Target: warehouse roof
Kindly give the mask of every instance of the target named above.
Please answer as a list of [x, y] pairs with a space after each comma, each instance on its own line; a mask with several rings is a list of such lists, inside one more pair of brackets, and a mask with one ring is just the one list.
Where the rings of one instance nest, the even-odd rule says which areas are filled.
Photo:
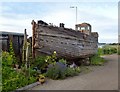
[[11, 32], [1, 31], [0, 30], [0, 35], [15, 35], [20, 36], [24, 36], [24, 33]]

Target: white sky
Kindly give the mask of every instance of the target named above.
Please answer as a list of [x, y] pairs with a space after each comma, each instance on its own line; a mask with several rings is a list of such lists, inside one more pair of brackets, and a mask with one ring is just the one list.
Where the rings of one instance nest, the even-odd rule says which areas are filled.
[[26, 30], [27, 28], [27, 32], [30, 37], [32, 34], [31, 25], [31, 21], [34, 19], [37, 23], [37, 20], [42, 20], [48, 23], [52, 23], [55, 25], [59, 26], [59, 23], [63, 22], [65, 25], [65, 27], [74, 29], [74, 26], [76, 22], [76, 13], [75, 8], [70, 8], [70, 6], [77, 6], [78, 10], [77, 9], [78, 14], [77, 23], [79, 23], [86, 22], [91, 24], [92, 26], [92, 31], [94, 32], [98, 32], [99, 34], [99, 42], [105, 42], [107, 43], [118, 42], [118, 2], [113, 0], [109, 0], [112, 2], [95, 2], [95, 0], [93, 0], [94, 2], [52, 2], [1, 2], [0, 12], [0, 31], [4, 31], [17, 32], [23, 33], [25, 28]]

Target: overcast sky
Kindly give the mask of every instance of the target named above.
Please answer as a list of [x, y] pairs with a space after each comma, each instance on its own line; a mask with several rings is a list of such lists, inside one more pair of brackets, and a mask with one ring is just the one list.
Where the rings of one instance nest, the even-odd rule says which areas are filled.
[[65, 27], [74, 29], [75, 28], [76, 18], [76, 13], [75, 8], [70, 8], [70, 6], [77, 6], [78, 11], [77, 9], [78, 14], [77, 23], [79, 24], [83, 22], [86, 22], [91, 24], [92, 26], [92, 31], [94, 32], [98, 32], [99, 34], [99, 42], [103, 42], [108, 43], [118, 42], [118, 2], [114, 2], [115, 1], [113, 0], [113, 2], [3, 2], [1, 4], [2, 7], [0, 7], [1, 12], [0, 21], [0, 31], [4, 31], [17, 32], [23, 33], [25, 28], [26, 30], [27, 28], [27, 33], [30, 37], [32, 34], [31, 26], [32, 28], [31, 21], [34, 19], [37, 23], [37, 20], [42, 20], [48, 23], [52, 23], [57, 26], [59, 26], [59, 23], [64, 23], [65, 25]]

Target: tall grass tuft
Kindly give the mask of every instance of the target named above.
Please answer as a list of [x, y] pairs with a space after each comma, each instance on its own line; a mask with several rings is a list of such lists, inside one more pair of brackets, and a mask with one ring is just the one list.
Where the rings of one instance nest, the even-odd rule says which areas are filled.
[[106, 60], [98, 55], [97, 54], [93, 56], [90, 58], [91, 65], [103, 65]]

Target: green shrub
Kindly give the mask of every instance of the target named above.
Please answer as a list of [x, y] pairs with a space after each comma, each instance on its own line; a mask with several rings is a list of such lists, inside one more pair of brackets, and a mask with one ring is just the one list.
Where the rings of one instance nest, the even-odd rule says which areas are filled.
[[58, 79], [60, 75], [60, 71], [57, 67], [53, 67], [51, 68], [47, 71], [46, 76], [53, 79]]
[[104, 55], [108, 54], [112, 54], [117, 53], [117, 47], [113, 45], [114, 46], [110, 45], [106, 45], [102, 47], [103, 50], [103, 54], [106, 54]]
[[111, 54], [110, 49], [108, 48], [103, 48], [104, 55], [105, 54]]
[[2, 84], [3, 82], [2, 88], [2, 92], [7, 92], [15, 90], [18, 88], [23, 87], [29, 84], [36, 82], [37, 79], [35, 79], [37, 78], [31, 75], [32, 76], [26, 76], [22, 73], [21, 72], [19, 73], [13, 69], [7, 66], [3, 66], [2, 69]]
[[54, 51], [54, 52], [51, 56], [47, 56], [45, 60], [48, 64], [54, 64], [55, 66], [57, 58], [56, 53], [56, 51]]
[[36, 58], [35, 59], [33, 63], [32, 62], [32, 67], [36, 67], [40, 70], [42, 71], [43, 70], [44, 71], [48, 65], [49, 64], [55, 64], [57, 59], [57, 58], [55, 50], [54, 53], [50, 56], [39, 56]]
[[66, 64], [67, 61], [64, 59], [59, 59], [59, 63], [60, 62], [64, 64]]
[[[30, 84], [35, 82], [36, 80], [36, 78], [32, 76], [31, 77], [27, 77], [21, 74], [15, 73], [14, 74], [14, 78], [13, 76], [9, 76], [9, 79], [4, 79], [3, 82], [2, 88], [2, 92], [6, 92], [15, 90], [21, 87], [23, 87]], [[13, 78], [10, 78], [11, 77]]]
[[98, 48], [98, 50], [97, 54], [100, 55], [105, 55], [114, 54], [118, 52], [117, 50], [117, 46], [115, 45], [116, 46], [112, 45], [114, 46], [110, 45], [106, 45], [101, 48]]
[[75, 70], [77, 73], [80, 73], [81, 71], [80, 67], [76, 67]]
[[120, 55], [120, 46], [118, 46], [118, 50], [117, 51], [118, 55]]
[[46, 60], [45, 62], [46, 57], [44, 56], [37, 56], [39, 57], [35, 58], [33, 65], [34, 67], [38, 67], [39, 70], [40, 68], [40, 70], [45, 68], [47, 65]]
[[28, 84], [30, 84], [36, 82], [37, 78], [38, 77], [30, 76], [28, 79]]
[[95, 55], [91, 57], [90, 60], [91, 64], [94, 65], [101, 65], [106, 61], [104, 59], [97, 55]]
[[12, 56], [13, 55], [11, 55], [7, 52], [2, 52], [2, 57], [1, 55], [2, 59], [2, 65], [5, 66], [9, 66], [13, 64], [14, 60]]
[[103, 52], [103, 48], [98, 48], [98, 50], [97, 54], [99, 55], [103, 55], [104, 53]]
[[50, 64], [50, 67], [49, 65], [48, 69], [46, 73], [46, 76], [53, 79], [64, 79], [65, 78], [65, 74], [64, 71], [66, 70], [66, 66], [62, 63], [58, 62], [54, 65], [55, 64]]
[[75, 70], [77, 69], [71, 68], [68, 67], [65, 72], [64, 72], [66, 77], [72, 76], [70, 77], [78, 75], [79, 72], [77, 71]]
[[33, 76], [35, 77], [40, 74], [35, 70], [34, 70], [31, 68], [21, 67], [21, 69], [20, 73], [27, 77]]
[[118, 51], [117, 52], [119, 56], [120, 54], [120, 49], [118, 47]]
[[111, 49], [112, 54], [115, 53], [117, 53], [117, 49], [113, 47]]
[[16, 59], [15, 54], [13, 48], [13, 44], [11, 40], [10, 40], [9, 53], [12, 57], [14, 59], [13, 64], [18, 63], [17, 61], [16, 63]]
[[79, 67], [74, 68], [70, 68], [68, 67], [64, 64], [60, 62], [56, 62], [56, 64], [55, 65], [51, 65], [49, 69], [48, 67], [48, 71], [46, 72], [46, 76], [53, 79], [63, 79], [70, 76], [74, 76], [78, 75], [81, 71]]
[[34, 74], [33, 71], [29, 71], [26, 73], [30, 74], [28, 73], [30, 72], [31, 76], [26, 77], [24, 73], [23, 72], [25, 71], [20, 70], [22, 71], [18, 72], [12, 68], [14, 67], [10, 66], [12, 65], [14, 58], [12, 58], [12, 56], [7, 52], [1, 52], [3, 53], [1, 57], [0, 55], [0, 58], [2, 58], [2, 92], [7, 92], [12, 91], [18, 88], [23, 87], [36, 81], [36, 77], [35, 77], [31, 74]]

